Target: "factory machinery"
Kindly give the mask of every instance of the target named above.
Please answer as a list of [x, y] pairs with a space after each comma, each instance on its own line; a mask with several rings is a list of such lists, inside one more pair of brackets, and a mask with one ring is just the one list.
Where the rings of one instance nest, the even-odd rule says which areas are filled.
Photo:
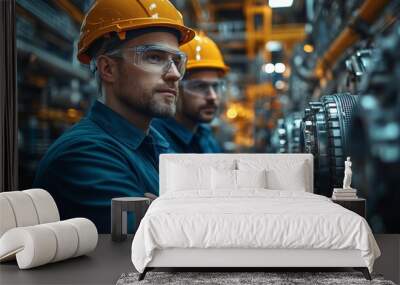
[[[345, 158], [351, 156], [353, 163], [353, 187], [357, 188], [359, 196], [367, 198], [368, 221], [375, 232], [400, 233], [400, 211], [395, 209], [400, 203], [399, 181], [400, 177], [400, 2], [392, 0], [337, 0], [333, 1], [319, 0], [295, 1], [291, 9], [271, 9], [264, 0], [172, 0], [182, 13], [188, 25], [204, 31], [218, 43], [231, 70], [227, 77], [227, 90], [219, 120], [215, 121], [216, 136], [226, 152], [251, 152], [312, 153], [314, 157], [315, 193], [331, 197], [333, 187], [342, 187]], [[97, 97], [97, 89], [89, 69], [76, 61], [76, 41], [84, 14], [95, 0], [67, 0], [45, 1], [16, 0], [16, 41], [17, 57], [19, 189], [30, 188], [38, 163], [54, 140], [83, 116]]]
[[[344, 171], [344, 162], [347, 156], [351, 156], [353, 163], [353, 187], [358, 189], [358, 195], [367, 199], [367, 217], [374, 232], [396, 233], [400, 232], [400, 193], [397, 188], [400, 183], [400, 23], [400, 3], [393, 1], [367, 1], [357, 4], [357, 1], [347, 1], [346, 5], [341, 6], [343, 18], [332, 16], [338, 13], [338, 6], [327, 1], [315, 1], [312, 32], [302, 46], [311, 45], [315, 48], [312, 53], [305, 53], [303, 48], [296, 48], [292, 60], [291, 89], [289, 95], [293, 102], [291, 109], [285, 111], [286, 116], [279, 120], [270, 142], [276, 152], [292, 153], [301, 152], [314, 154], [315, 193], [331, 197], [333, 187], [342, 187]], [[357, 12], [350, 14], [356, 8]]]

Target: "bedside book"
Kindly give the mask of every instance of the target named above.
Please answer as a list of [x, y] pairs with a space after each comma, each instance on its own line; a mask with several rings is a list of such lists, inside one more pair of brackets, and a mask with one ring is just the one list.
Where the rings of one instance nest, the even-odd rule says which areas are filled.
[[357, 190], [352, 188], [350, 189], [334, 188], [333, 194], [332, 195], [332, 199], [341, 199], [346, 200], [357, 199]]
[[335, 200], [355, 200], [359, 199], [358, 196], [354, 195], [355, 196], [340, 196], [332, 195], [332, 199]]
[[357, 189], [352, 188], [350, 189], [336, 188], [335, 187], [333, 192], [336, 193], [357, 193]]
[[354, 193], [344, 193], [344, 192], [342, 193], [334, 192], [333, 195], [342, 196], [344, 197], [349, 196], [355, 196], [358, 194]]

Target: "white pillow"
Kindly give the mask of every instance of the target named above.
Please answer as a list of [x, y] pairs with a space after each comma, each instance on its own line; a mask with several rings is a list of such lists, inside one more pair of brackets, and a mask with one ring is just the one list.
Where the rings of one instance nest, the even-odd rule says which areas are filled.
[[266, 170], [264, 169], [262, 170], [236, 170], [237, 180], [237, 187], [240, 188], [267, 188], [267, 181]]
[[306, 180], [307, 178], [305, 168], [303, 163], [299, 164], [296, 164], [294, 168], [292, 168], [290, 172], [281, 171], [274, 169], [267, 170], [267, 189], [277, 190], [300, 191], [306, 192], [306, 185], [308, 184]]
[[189, 167], [183, 164], [169, 163], [168, 166], [169, 167], [168, 171], [169, 175], [167, 179], [167, 189], [171, 191], [182, 191], [194, 189], [211, 189], [211, 168], [204, 166], [191, 166]]
[[236, 178], [236, 170], [228, 169], [222, 169], [212, 168], [212, 189], [215, 190], [222, 190], [220, 189], [232, 191], [230, 190], [236, 190], [236, 183], [237, 185]]
[[[171, 164], [176, 164], [183, 165], [186, 167], [212, 167], [218, 169], [237, 169], [237, 159], [222, 159], [224, 158], [215, 159], [207, 158], [209, 154], [174, 154], [176, 157], [172, 159], [167, 159], [167, 168]], [[161, 156], [168, 156], [168, 154], [161, 154]]]
[[266, 169], [267, 188], [273, 190], [305, 191], [311, 187], [312, 183], [310, 180], [310, 172], [307, 161], [301, 160], [301, 161], [289, 159], [281, 159], [277, 158], [273, 160], [249, 159], [240, 159], [238, 162], [238, 166], [239, 170], [254, 170]]

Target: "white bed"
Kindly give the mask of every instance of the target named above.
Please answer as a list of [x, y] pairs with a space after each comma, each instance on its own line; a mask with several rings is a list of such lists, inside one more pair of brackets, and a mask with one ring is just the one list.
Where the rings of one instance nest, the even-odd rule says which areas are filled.
[[307, 154], [169, 154], [160, 156], [160, 197], [153, 202], [142, 221], [134, 238], [132, 246], [132, 262], [143, 278], [147, 270], [156, 267], [348, 267], [360, 268], [368, 279], [372, 271], [374, 260], [381, 255], [367, 222], [360, 216], [332, 202], [328, 198], [313, 194], [313, 157]]

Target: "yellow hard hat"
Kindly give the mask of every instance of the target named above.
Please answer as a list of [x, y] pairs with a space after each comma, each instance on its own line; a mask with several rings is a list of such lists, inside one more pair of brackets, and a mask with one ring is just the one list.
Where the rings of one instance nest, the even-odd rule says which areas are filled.
[[126, 31], [152, 27], [163, 27], [175, 29], [179, 32], [180, 36], [179, 43], [184, 44], [191, 40], [195, 36], [195, 32], [184, 25], [181, 13], [171, 4], [169, 0], [97, 0], [88, 12], [85, 17], [81, 27], [79, 43], [78, 44], [78, 57], [79, 61], [85, 64], [89, 64], [91, 58], [87, 52], [91, 44], [101, 37], [106, 36], [112, 32], [116, 32], [121, 40], [125, 40]]
[[206, 36], [203, 32], [199, 32], [191, 41], [181, 46], [180, 49], [187, 54], [188, 59], [186, 69], [187, 70], [203, 68], [213, 68], [221, 70], [225, 74], [229, 71], [229, 67], [225, 65], [222, 55], [219, 49], [213, 40]]

